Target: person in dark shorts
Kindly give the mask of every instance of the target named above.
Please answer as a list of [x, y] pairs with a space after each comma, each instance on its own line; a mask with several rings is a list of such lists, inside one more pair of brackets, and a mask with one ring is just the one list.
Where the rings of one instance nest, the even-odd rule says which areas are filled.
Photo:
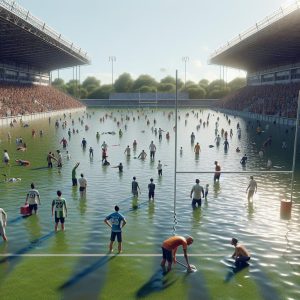
[[113, 245], [116, 237], [117, 237], [118, 245], [118, 253], [122, 253], [122, 228], [126, 225], [126, 221], [124, 216], [123, 215], [119, 213], [119, 208], [116, 204], [115, 208], [115, 212], [109, 215], [105, 218], [104, 223], [108, 225], [111, 229], [111, 235], [109, 247], [109, 251], [113, 253]]
[[148, 185], [148, 189], [149, 193], [148, 192], [149, 202], [151, 199], [151, 197], [154, 201], [154, 197], [155, 185], [153, 182], [153, 177], [152, 179], [151, 177], [150, 182]]
[[165, 265], [166, 261], [168, 262], [168, 266], [167, 271], [171, 271], [173, 261], [175, 264], [176, 262], [176, 257], [177, 247], [182, 246], [184, 254], [188, 269], [190, 271], [191, 269], [188, 258], [187, 253], [187, 247], [193, 243], [193, 238], [190, 236], [185, 237], [179, 236], [172, 236], [164, 241], [162, 245], [162, 255], [163, 257], [161, 263], [161, 267], [165, 269]]
[[220, 170], [221, 172], [221, 167], [216, 160], [214, 163], [215, 164], [215, 168], [214, 181], [215, 182], [218, 180], [219, 181], [221, 173]]
[[136, 182], [136, 177], [133, 177], [132, 186], [132, 192], [133, 196], [137, 197], [138, 195], [138, 191], [139, 189], [139, 193], [140, 191], [141, 193], [140, 188], [137, 181]]
[[247, 265], [247, 263], [250, 259], [251, 258], [250, 254], [246, 248], [242, 245], [238, 245], [238, 241], [236, 238], [232, 238], [231, 243], [235, 248], [235, 250], [233, 254], [232, 253], [232, 258], [236, 259], [235, 260], [235, 263], [237, 267], [242, 267], [243, 265]]
[[[198, 207], [201, 207], [202, 202], [202, 198], [204, 198], [204, 190], [202, 186], [200, 186], [200, 180], [198, 179], [196, 179], [196, 183], [192, 188], [190, 194], [190, 198], [192, 198], [192, 207], [195, 208], [196, 208], [198, 204]], [[202, 197], [201, 199], [201, 195], [202, 193]]]
[[87, 185], [87, 181], [86, 178], [85, 178], [83, 173], [81, 173], [81, 175], [79, 176], [81, 176], [78, 180], [79, 184], [80, 188], [79, 186], [80, 195], [83, 196], [84, 196], [84, 195], [86, 192]]
[[78, 161], [74, 167], [73, 166], [72, 173], [72, 186], [77, 186], [76, 170], [78, 167], [80, 163]]
[[65, 199], [60, 196], [62, 196], [62, 192], [61, 191], [57, 191], [57, 198], [52, 201], [52, 216], [56, 217], [55, 218], [55, 232], [57, 232], [59, 221], [61, 224], [61, 230], [64, 231], [65, 227], [64, 228], [65, 219], [67, 216], [67, 208], [66, 201]]
[[29, 204], [30, 213], [32, 214], [33, 209], [34, 211], [35, 215], [36, 214], [38, 209], [38, 204], [41, 205], [40, 197], [39, 193], [37, 189], [35, 189], [34, 183], [31, 183], [31, 190], [28, 191], [25, 203], [25, 205]]

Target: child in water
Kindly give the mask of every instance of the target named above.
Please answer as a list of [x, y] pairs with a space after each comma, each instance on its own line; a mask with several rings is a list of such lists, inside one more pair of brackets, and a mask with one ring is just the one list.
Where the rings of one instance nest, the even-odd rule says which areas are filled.
[[209, 184], [206, 184], [205, 189], [205, 200], [207, 200], [207, 197], [209, 189]]

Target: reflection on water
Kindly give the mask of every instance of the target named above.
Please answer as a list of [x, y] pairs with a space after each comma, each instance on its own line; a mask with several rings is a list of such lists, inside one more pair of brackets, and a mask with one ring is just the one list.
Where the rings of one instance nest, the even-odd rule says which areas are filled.
[[[237, 236], [247, 247], [259, 262], [257, 268], [271, 278], [267, 283], [274, 288], [286, 290], [291, 298], [299, 298], [299, 269], [296, 275], [291, 267], [299, 266], [300, 241], [299, 232], [300, 174], [296, 172], [294, 200], [290, 221], [280, 217], [280, 199], [290, 197], [290, 174], [259, 174], [254, 171], [267, 170], [267, 159], [272, 160], [271, 170], [290, 170], [292, 164], [293, 130], [275, 124], [261, 124], [265, 131], [258, 136], [255, 131], [256, 122], [232, 117], [230, 126], [223, 114], [210, 110], [193, 110], [183, 109], [179, 111], [181, 117], [178, 121], [178, 155], [177, 162], [179, 171], [194, 171], [196, 174], [177, 174], [177, 199], [175, 216], [173, 211], [174, 189], [174, 115], [168, 116], [168, 110], [113, 110], [112, 117], [110, 110], [91, 110], [92, 118], [85, 118], [82, 125], [74, 115], [74, 126], [67, 117], [67, 127], [55, 129], [54, 122], [49, 124], [48, 120], [31, 122], [30, 128], [11, 128], [12, 142], [7, 141], [7, 129], [1, 129], [2, 147], [7, 149], [13, 163], [7, 167], [2, 166], [1, 172], [11, 177], [19, 177], [23, 180], [18, 183], [1, 183], [1, 193], [0, 206], [6, 210], [11, 221], [19, 217], [19, 208], [23, 203], [29, 185], [33, 181], [39, 188], [42, 204], [37, 215], [8, 224], [9, 252], [13, 253], [23, 249], [44, 253], [106, 253], [109, 234], [102, 220], [112, 211], [117, 203], [128, 222], [125, 228], [124, 252], [129, 253], [150, 253], [158, 249], [165, 237], [174, 234], [190, 234], [196, 238], [190, 252], [223, 256], [230, 252], [228, 242], [232, 236]], [[29, 242], [48, 235], [54, 226], [51, 216], [51, 203], [59, 188], [68, 203], [68, 217], [66, 221], [66, 231], [39, 242], [37, 247], [28, 247]], [[253, 171], [258, 185], [259, 197], [254, 197], [253, 202], [248, 202], [245, 192], [249, 182], [249, 174], [221, 174], [220, 181], [213, 182], [213, 174], [202, 174], [196, 172], [214, 171], [214, 161], [218, 161], [223, 171]], [[199, 209], [192, 210], [189, 193], [197, 177], [203, 186], [209, 184], [210, 189], [206, 200]], [[71, 172], [76, 162], [81, 162], [76, 175], [83, 173], [87, 179], [88, 185], [85, 199], [80, 197], [78, 188], [72, 188]], [[55, 152], [58, 148], [63, 154], [63, 165], [60, 174], [55, 165], [53, 169], [47, 169], [46, 156], [49, 151]], [[233, 137], [228, 136], [229, 148], [224, 152], [224, 136], [218, 148], [215, 142], [215, 123], [220, 118], [218, 130], [233, 130]], [[141, 191], [139, 198], [131, 197], [131, 183], [133, 175], [137, 177]], [[101, 166], [101, 146], [104, 141], [108, 144], [108, 160], [111, 166]], [[21, 136], [28, 146], [27, 152], [17, 153], [14, 139]], [[151, 177], [156, 184], [155, 201], [148, 202], [148, 184]], [[60, 141], [67, 133], [68, 127], [72, 130], [67, 149], [61, 149]], [[200, 155], [195, 155], [194, 150], [195, 143], [191, 143], [190, 136], [193, 131], [201, 147]], [[160, 141], [151, 126], [170, 132], [170, 139], [165, 139], [165, 133]], [[31, 167], [16, 167], [13, 162], [16, 158], [31, 161]], [[150, 161], [149, 146], [153, 139], [157, 149], [154, 161]], [[219, 260], [211, 260], [210, 266], [203, 266], [203, 273], [218, 268]], [[88, 152], [80, 146], [84, 137], [88, 146], [94, 148], [94, 156], [90, 157]], [[45, 133], [43, 137], [31, 137], [32, 128], [38, 128]], [[163, 163], [163, 174], [160, 178], [157, 174], [158, 159]], [[149, 156], [143, 161], [135, 157], [144, 149]], [[210, 113], [209, 125], [198, 127], [200, 119], [205, 120]], [[272, 134], [272, 147], [263, 147], [264, 142]], [[136, 232], [143, 232], [144, 244], [136, 240]], [[129, 158], [123, 153], [128, 144], [133, 151]], [[111, 167], [121, 163], [125, 166], [122, 173]], [[115, 119], [119, 121], [123, 134], [120, 139]], [[241, 140], [237, 136], [237, 122], [242, 128]], [[247, 153], [247, 163], [244, 167], [239, 160]], [[113, 132], [118, 134], [102, 134], [96, 139], [96, 132]], [[293, 282], [295, 289], [288, 289], [288, 282]], [[70, 160], [66, 160], [67, 150], [72, 155]], [[137, 140], [137, 148], [132, 147], [133, 140]], [[283, 138], [288, 146], [282, 149]], [[275, 255], [277, 259], [270, 259], [267, 255]], [[90, 129], [86, 131], [83, 126], [87, 124]], [[287, 254], [292, 256], [287, 264]], [[281, 280], [284, 272], [286, 281]], [[236, 152], [237, 146], [242, 151]], [[150, 126], [146, 123], [149, 118]], [[2, 247], [0, 251], [7, 251]]]

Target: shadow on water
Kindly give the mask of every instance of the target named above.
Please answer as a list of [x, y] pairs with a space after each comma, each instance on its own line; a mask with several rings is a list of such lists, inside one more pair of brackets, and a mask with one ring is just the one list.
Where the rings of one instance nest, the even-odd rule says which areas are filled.
[[49, 169], [47, 166], [42, 166], [44, 167], [39, 167], [29, 169], [32, 171], [42, 170]]
[[44, 242], [51, 238], [55, 233], [56, 232], [52, 231], [51, 232], [45, 235], [30, 242], [30, 244], [22, 248], [15, 253], [11, 255], [4, 258], [0, 259], [0, 264], [4, 263], [8, 261], [12, 261], [18, 258], [19, 258], [20, 255], [25, 254], [33, 250], [39, 246]]
[[[76, 273], [68, 280], [60, 286], [57, 290], [64, 291], [62, 299], [97, 299], [98, 296], [101, 289], [101, 283], [105, 282], [106, 274], [102, 267], [117, 256], [110, 256], [106, 256], [101, 258], [90, 264], [92, 258], [86, 258], [81, 260], [79, 265], [80, 271]], [[87, 267], [82, 270], [82, 265], [89, 265]]]
[[17, 223], [23, 219], [25, 219], [31, 216], [32, 215], [28, 215], [24, 216], [21, 215], [13, 219], [9, 220], [8, 221], [8, 225], [9, 225]]
[[229, 269], [226, 276], [225, 277], [224, 282], [227, 283], [231, 281], [235, 275], [247, 268], [249, 267], [249, 264], [246, 262], [243, 263], [239, 265], [233, 265], [228, 267]]
[[155, 272], [147, 282], [137, 291], [136, 295], [136, 299], [138, 299], [146, 297], [153, 293], [162, 291], [167, 288], [168, 288], [172, 285], [178, 280], [170, 277], [173, 275], [170, 273], [165, 274], [162, 270], [163, 269], [160, 269]]
[[204, 300], [211, 299], [211, 297], [209, 291], [207, 287], [207, 283], [205, 282], [204, 277], [199, 270], [197, 272], [193, 273], [189, 273], [187, 272], [184, 277], [183, 280], [188, 286], [189, 287], [188, 292], [188, 299], [199, 299]]

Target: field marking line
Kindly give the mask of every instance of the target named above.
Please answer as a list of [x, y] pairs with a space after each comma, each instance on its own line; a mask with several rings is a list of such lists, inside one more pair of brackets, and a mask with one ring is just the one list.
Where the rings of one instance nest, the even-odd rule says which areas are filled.
[[[117, 252], [115, 253], [105, 253], [83, 254], [72, 253], [68, 254], [53, 254], [49, 253], [41, 254], [13, 254], [15, 253], [0, 254], [0, 257], [4, 257], [2, 258], [9, 257], [97, 257], [114, 256], [119, 255], [117, 256], [126, 257], [161, 257], [161, 254], [131, 254], [127, 253], [117, 254]], [[216, 254], [187, 254], [191, 257], [224, 257], [224, 255]], [[300, 254], [286, 254], [282, 255], [272, 255], [266, 258], [280, 258], [284, 256], [285, 257], [300, 257]], [[182, 257], [185, 255], [181, 254], [177, 254], [178, 257]]]

